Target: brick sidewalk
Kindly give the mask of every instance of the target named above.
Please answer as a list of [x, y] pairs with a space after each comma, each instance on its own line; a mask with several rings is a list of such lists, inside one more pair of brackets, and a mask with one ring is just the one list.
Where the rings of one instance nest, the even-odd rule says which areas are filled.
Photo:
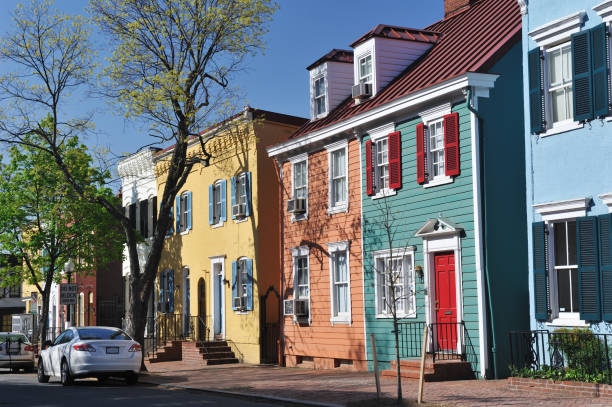
[[[232, 365], [212, 366], [196, 370], [180, 362], [165, 362], [148, 365], [149, 373], [142, 376], [142, 382], [204, 390], [223, 391], [260, 396], [270, 396], [280, 398], [331, 404], [342, 405], [348, 402], [374, 398], [376, 394], [374, 378], [372, 372], [354, 372], [343, 370], [315, 370], [296, 368], [281, 368], [276, 366]], [[506, 380], [473, 380], [424, 383], [424, 400], [454, 406], [554, 406], [558, 407], [581, 406], [601, 406], [612, 405], [609, 401], [592, 398], [567, 398], [535, 392], [522, 392], [509, 390]], [[403, 384], [403, 397], [416, 399], [418, 385], [416, 381], [405, 380]], [[392, 397], [396, 394], [395, 379], [382, 379], [382, 390], [385, 396]]]

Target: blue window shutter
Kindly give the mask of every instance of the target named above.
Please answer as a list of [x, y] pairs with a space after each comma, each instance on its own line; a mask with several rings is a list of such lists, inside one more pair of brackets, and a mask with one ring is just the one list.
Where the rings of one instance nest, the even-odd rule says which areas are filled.
[[208, 195], [209, 219], [209, 225], [212, 225], [214, 222], [214, 213], [213, 186], [211, 183], [208, 188]]
[[226, 185], [226, 180], [222, 180], [220, 183], [221, 206], [221, 210], [220, 219], [223, 222], [227, 221], [227, 205], [226, 201], [227, 196]]
[[169, 269], [168, 274], [168, 284], [169, 306], [169, 312], [172, 313], [174, 312], [174, 271]]
[[609, 107], [608, 78], [608, 44], [606, 24], [603, 23], [590, 30], [590, 34], [592, 58], [592, 78], [593, 100], [593, 117], [603, 117], [608, 115]]
[[180, 195], [175, 197], [176, 205], [175, 219], [176, 223], [176, 232], [180, 234], [181, 228], [181, 197]]
[[591, 53], [590, 30], [572, 34], [571, 39], [571, 44], [573, 71], [572, 79], [573, 85], [574, 109], [574, 120], [579, 121], [589, 120], [593, 119], [592, 74]]
[[237, 287], [238, 289], [237, 282], [237, 262], [235, 261], [233, 262], [232, 263], [232, 310], [236, 310], [233, 299], [237, 297], [238, 296], [238, 292]]
[[541, 52], [540, 48], [535, 48], [528, 52], [529, 76], [529, 89], [530, 111], [530, 115], [531, 133], [538, 134], [545, 131], [544, 110], [542, 83], [542, 75]]
[[612, 321], [612, 213], [598, 216], [599, 244], [599, 256], [601, 280], [601, 297], [602, 317], [604, 321]]
[[159, 300], [158, 311], [160, 312], [164, 312], [164, 303], [165, 305], [164, 298], [164, 292], [163, 288], [164, 284], [164, 280], [165, 272], [160, 272], [159, 277], [159, 295], [158, 302]]
[[246, 307], [248, 311], [253, 311], [253, 259], [246, 259], [245, 263], [246, 265], [247, 277], [246, 286], [247, 298], [247, 302]]
[[186, 198], [187, 208], [187, 230], [191, 230], [192, 228], [192, 192], [187, 192]]
[[170, 235], [174, 233], [174, 207], [171, 207], [170, 210], [170, 227], [168, 233]]
[[601, 321], [600, 298], [599, 291], [600, 281], [598, 259], [598, 246], [597, 217], [583, 217], [577, 219], [577, 235], [578, 273], [579, 295], [580, 319], [588, 321]]
[[246, 216], [250, 216], [251, 214], [251, 175], [250, 171], [245, 173], [246, 185], [245, 187], [246, 191]]
[[[235, 204], [236, 206], [236, 177], [231, 177], [231, 205], [230, 210]], [[235, 217], [232, 212], [231, 219], [235, 219]]]
[[533, 236], [533, 261], [534, 283], [534, 295], [535, 317], [538, 320], [547, 320], [549, 312], [548, 291], [547, 259], [546, 240], [546, 225], [542, 222], [537, 222], [532, 224]]

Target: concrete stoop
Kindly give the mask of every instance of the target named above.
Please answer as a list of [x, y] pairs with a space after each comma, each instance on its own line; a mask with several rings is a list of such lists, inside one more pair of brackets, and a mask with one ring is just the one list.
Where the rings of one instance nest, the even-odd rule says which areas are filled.
[[[452, 380], [456, 380], [475, 379], [474, 374], [469, 363], [460, 359], [444, 360], [436, 360], [435, 363], [431, 357], [427, 357], [425, 362], [424, 371], [424, 380], [428, 382]], [[400, 374], [402, 378], [419, 380], [420, 375], [421, 359], [409, 359], [407, 360], [400, 360]], [[384, 377], [397, 378], [397, 361], [391, 361], [391, 369], [382, 371], [381, 374]]]

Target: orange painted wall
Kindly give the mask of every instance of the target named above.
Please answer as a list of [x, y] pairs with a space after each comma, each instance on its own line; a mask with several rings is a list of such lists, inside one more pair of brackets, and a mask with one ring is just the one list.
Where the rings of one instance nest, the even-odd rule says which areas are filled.
[[[315, 368], [330, 368], [338, 365], [339, 360], [352, 360], [353, 368], [363, 370], [367, 368], [365, 361], [365, 341], [363, 295], [363, 282], [361, 258], [361, 220], [359, 142], [350, 139], [348, 151], [348, 193], [349, 203], [348, 212], [328, 215], [328, 152], [323, 150], [308, 154], [308, 220], [292, 222], [291, 215], [286, 212], [286, 201], [291, 198], [292, 178], [291, 165], [288, 161], [283, 163], [283, 194], [282, 199], [284, 235], [283, 257], [284, 289], [284, 299], [293, 298], [293, 262], [291, 248], [309, 245], [311, 321], [310, 325], [296, 324], [291, 316], [284, 317], [284, 348], [287, 366], [295, 366], [303, 356], [313, 359]], [[349, 256], [351, 307], [351, 324], [331, 324], [330, 266], [326, 243], [350, 241]]]

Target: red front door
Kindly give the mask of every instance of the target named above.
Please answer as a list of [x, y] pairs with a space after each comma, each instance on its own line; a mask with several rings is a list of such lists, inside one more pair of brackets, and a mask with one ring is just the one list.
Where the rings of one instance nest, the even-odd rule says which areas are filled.
[[435, 270], [436, 298], [436, 304], [435, 308], [436, 312], [438, 350], [455, 350], [457, 345], [457, 332], [456, 325], [457, 319], [455, 279], [455, 263], [453, 251], [446, 253], [439, 253], [434, 256]]

